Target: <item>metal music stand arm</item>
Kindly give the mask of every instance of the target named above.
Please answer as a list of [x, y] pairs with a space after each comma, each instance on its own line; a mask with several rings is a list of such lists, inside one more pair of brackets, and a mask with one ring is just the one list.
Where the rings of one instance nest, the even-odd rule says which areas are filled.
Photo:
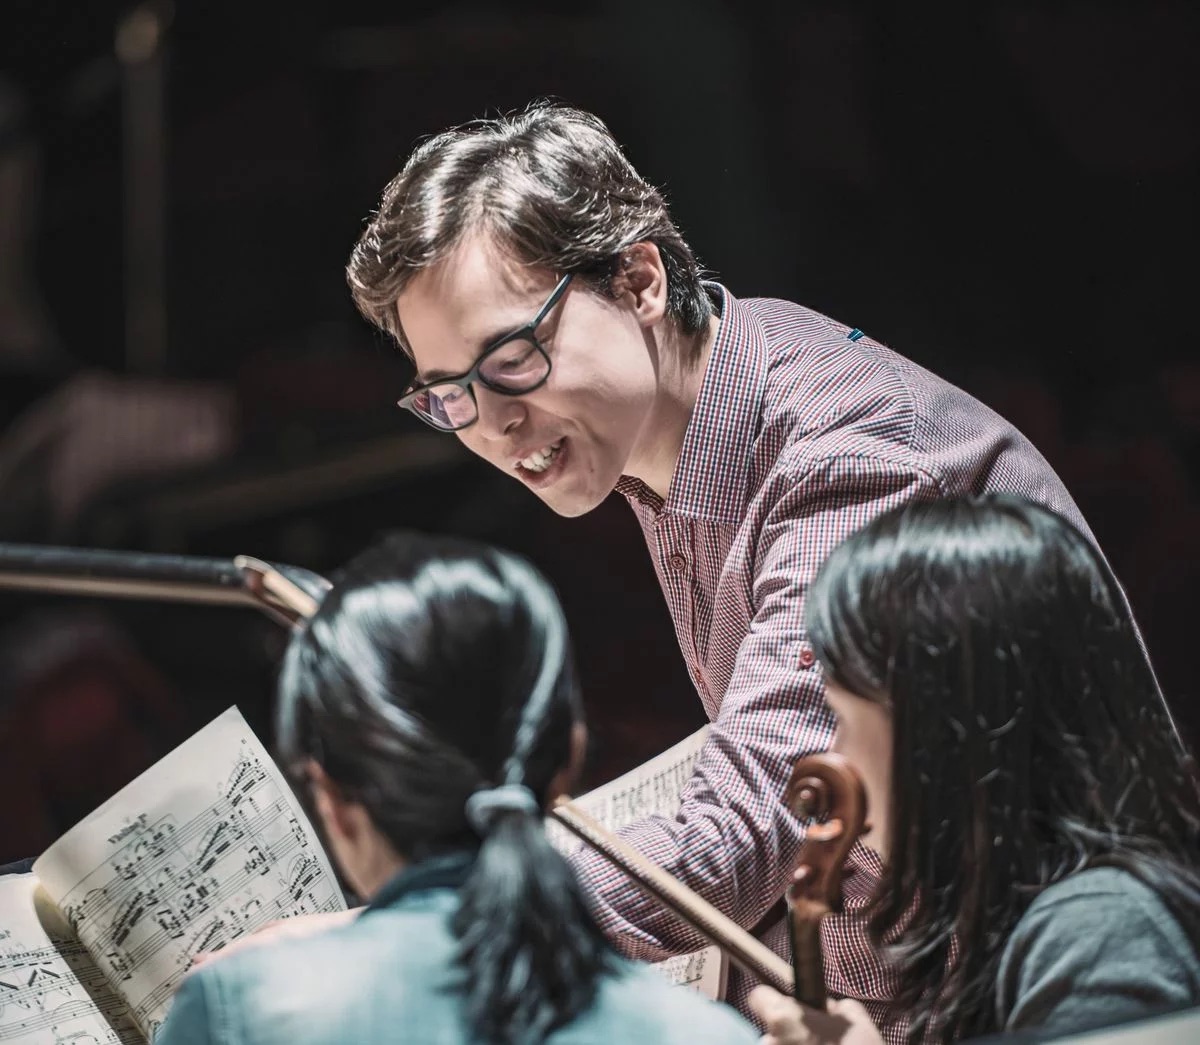
[[166, 554], [0, 543], [0, 590], [18, 590], [58, 594], [109, 597], [178, 603], [254, 607], [284, 626], [296, 627], [314, 613], [331, 582], [312, 571], [246, 556], [225, 559]]

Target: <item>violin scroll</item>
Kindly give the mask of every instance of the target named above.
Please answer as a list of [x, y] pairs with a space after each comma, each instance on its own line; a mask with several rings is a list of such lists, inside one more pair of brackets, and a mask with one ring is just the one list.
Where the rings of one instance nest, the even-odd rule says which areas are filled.
[[823, 962], [820, 943], [820, 920], [827, 914], [840, 908], [842, 868], [854, 843], [867, 828], [865, 788], [857, 772], [844, 756], [829, 752], [807, 756], [796, 763], [783, 800], [796, 815], [822, 821], [809, 825], [796, 872], [785, 896], [792, 939], [795, 997], [804, 1004], [824, 1010], [826, 1003]]

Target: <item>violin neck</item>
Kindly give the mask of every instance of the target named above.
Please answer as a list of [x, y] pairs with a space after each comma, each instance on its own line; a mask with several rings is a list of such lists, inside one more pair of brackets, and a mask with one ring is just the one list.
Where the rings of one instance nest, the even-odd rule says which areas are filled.
[[830, 911], [824, 905], [811, 901], [800, 899], [788, 903], [788, 922], [792, 947], [792, 960], [794, 976], [794, 998], [803, 1004], [821, 1010], [826, 1008], [827, 999], [820, 931], [822, 918]]

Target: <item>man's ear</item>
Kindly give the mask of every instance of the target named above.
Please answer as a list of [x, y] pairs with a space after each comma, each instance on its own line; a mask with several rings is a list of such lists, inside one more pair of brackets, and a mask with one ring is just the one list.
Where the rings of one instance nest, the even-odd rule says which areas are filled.
[[651, 242], [639, 242], [625, 249], [619, 258], [617, 270], [611, 281], [612, 295], [619, 300], [628, 295], [640, 324], [647, 328], [658, 324], [665, 317], [667, 308], [667, 277], [659, 248]]

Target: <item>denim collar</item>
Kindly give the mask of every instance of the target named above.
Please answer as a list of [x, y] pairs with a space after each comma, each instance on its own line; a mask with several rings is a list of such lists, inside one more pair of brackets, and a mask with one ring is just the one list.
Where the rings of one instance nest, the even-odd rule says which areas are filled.
[[442, 889], [457, 889], [465, 882], [473, 866], [477, 854], [468, 850], [431, 857], [402, 869], [381, 888], [363, 913], [394, 906], [403, 898], [418, 892]]

